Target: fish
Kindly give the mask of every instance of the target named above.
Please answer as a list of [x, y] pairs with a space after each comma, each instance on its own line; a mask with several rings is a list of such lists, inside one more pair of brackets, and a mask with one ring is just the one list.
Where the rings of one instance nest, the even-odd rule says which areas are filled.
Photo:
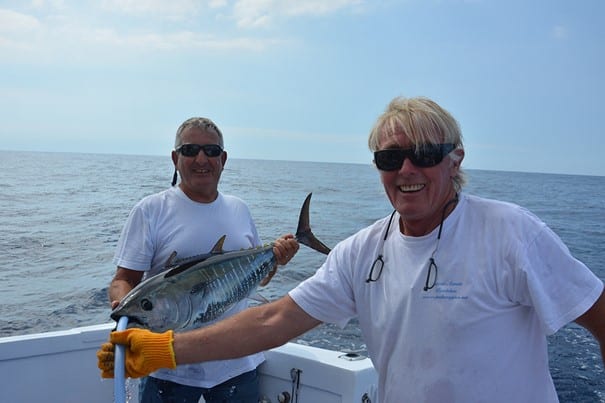
[[[180, 260], [175, 260], [176, 252], [173, 252], [165, 264], [166, 270], [140, 283], [129, 292], [109, 316], [117, 322], [123, 316], [128, 317], [128, 327], [144, 328], [156, 332], [163, 332], [170, 330], [181, 332], [201, 327], [218, 318], [236, 303], [252, 295], [260, 283], [276, 265], [276, 258], [273, 252], [273, 243], [258, 247], [233, 251], [223, 252], [224, 234], [216, 243], [210, 252]], [[309, 220], [309, 209], [312, 192], [306, 198], [301, 208], [296, 235], [298, 242], [324, 254], [328, 254], [331, 250], [312, 233]]]

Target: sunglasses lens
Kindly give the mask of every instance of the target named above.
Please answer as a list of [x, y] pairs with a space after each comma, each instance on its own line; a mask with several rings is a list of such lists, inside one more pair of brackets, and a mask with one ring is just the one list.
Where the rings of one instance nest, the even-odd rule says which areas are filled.
[[405, 150], [399, 149], [386, 149], [384, 150], [376, 151], [374, 154], [374, 161], [376, 165], [379, 170], [388, 171], [392, 171], [400, 169], [403, 164], [406, 154]]
[[184, 144], [179, 147], [177, 151], [179, 151], [183, 156], [192, 157], [197, 156], [200, 150], [201, 150], [201, 146], [196, 144]]
[[222, 153], [222, 149], [219, 145], [209, 144], [211, 145], [206, 145], [202, 146], [204, 152], [207, 157], [217, 157]]
[[434, 166], [438, 164], [442, 161], [444, 156], [441, 145], [427, 145], [420, 149], [418, 153], [410, 156], [410, 158], [414, 165], [420, 167], [430, 167]]
[[416, 152], [412, 149], [387, 149], [374, 152], [374, 160], [378, 169], [385, 171], [393, 171], [401, 169], [405, 158], [409, 158], [413, 165], [417, 167], [432, 167], [437, 165], [442, 161], [445, 156], [455, 148], [454, 144], [449, 143], [445, 144], [428, 144], [423, 146]]
[[221, 154], [223, 150], [219, 145], [213, 144], [202, 145], [196, 144], [184, 144], [177, 148], [177, 149], [183, 156], [194, 157], [198, 155], [202, 149], [204, 153], [207, 157], [217, 157]]

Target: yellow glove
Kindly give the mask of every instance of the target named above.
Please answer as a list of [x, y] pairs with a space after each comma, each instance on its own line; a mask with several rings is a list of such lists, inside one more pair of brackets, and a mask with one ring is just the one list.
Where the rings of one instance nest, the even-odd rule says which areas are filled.
[[132, 328], [124, 331], [115, 331], [110, 334], [110, 342], [103, 344], [97, 353], [98, 363], [98, 368], [101, 370], [103, 378], [114, 378], [115, 344], [122, 344], [126, 346], [126, 367], [125, 371], [127, 377], [134, 378], [145, 376], [161, 368], [168, 368], [172, 369], [176, 368], [176, 363], [173, 345], [173, 331], [169, 330], [164, 333], [154, 333], [145, 329]]

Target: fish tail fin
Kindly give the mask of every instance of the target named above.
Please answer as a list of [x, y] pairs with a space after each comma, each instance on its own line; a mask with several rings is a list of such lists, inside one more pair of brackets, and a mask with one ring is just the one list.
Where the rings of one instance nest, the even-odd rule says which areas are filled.
[[301, 243], [321, 253], [326, 254], [330, 253], [330, 248], [328, 247], [318, 239], [314, 235], [311, 230], [309, 216], [309, 206], [312, 193], [309, 193], [304, 202], [300, 213], [297, 231], [296, 232], [296, 239]]

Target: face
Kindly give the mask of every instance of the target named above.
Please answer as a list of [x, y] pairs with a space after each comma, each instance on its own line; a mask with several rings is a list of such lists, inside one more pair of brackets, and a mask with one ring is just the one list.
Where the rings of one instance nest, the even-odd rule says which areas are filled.
[[[452, 179], [457, 173], [465, 151], [456, 149], [454, 152], [461, 156], [460, 161], [455, 161], [447, 156], [438, 164], [432, 167], [416, 167], [407, 157], [399, 170], [391, 171], [379, 171], [385, 191], [391, 203], [401, 216], [400, 229], [405, 235], [419, 236], [428, 234], [440, 224], [444, 206], [455, 196], [455, 189]], [[402, 132], [391, 136], [383, 136], [379, 143], [379, 150], [390, 148], [412, 148], [413, 144]]]
[[[179, 186], [188, 197], [196, 202], [209, 203], [215, 200], [218, 195], [218, 184], [227, 159], [227, 153], [223, 151], [218, 157], [207, 157], [201, 149], [199, 153], [196, 157], [188, 157], [174, 151], [172, 153], [172, 160], [181, 178]], [[194, 127], [186, 128], [182, 133], [182, 144], [197, 144], [201, 145], [212, 144], [219, 144], [219, 138], [217, 134], [211, 132], [207, 132], [202, 129]]]

